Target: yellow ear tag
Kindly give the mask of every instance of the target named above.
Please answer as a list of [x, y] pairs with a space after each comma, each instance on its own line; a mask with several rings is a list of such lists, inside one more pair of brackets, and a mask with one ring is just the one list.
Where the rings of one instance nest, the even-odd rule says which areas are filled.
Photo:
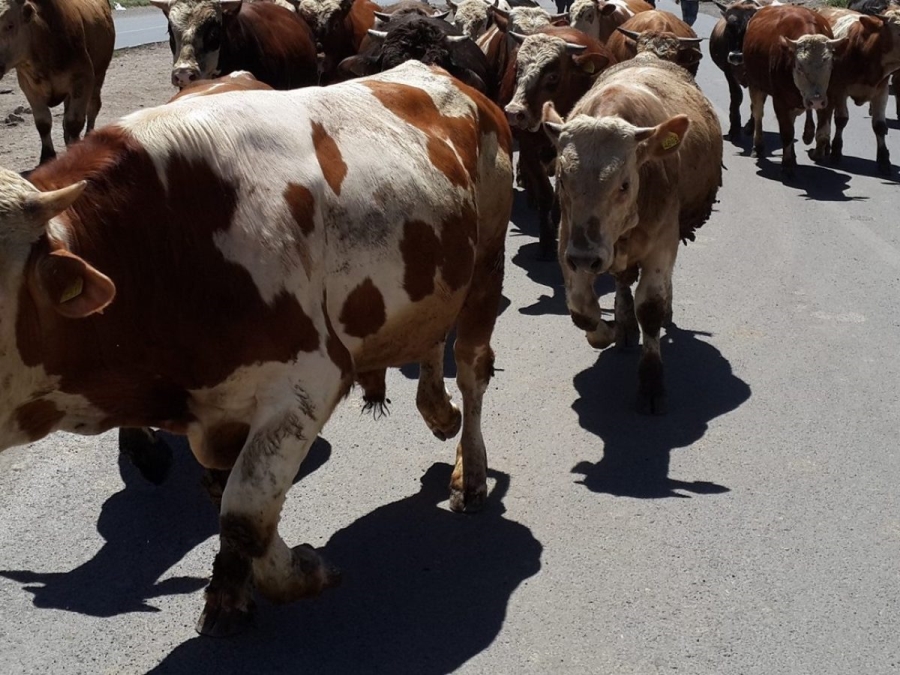
[[672, 149], [680, 143], [680, 139], [678, 135], [673, 132], [669, 132], [662, 141], [661, 145], [663, 149], [667, 151]]
[[589, 74], [593, 74], [595, 71], [595, 64], [589, 60], [582, 67], [583, 71]]
[[71, 300], [81, 295], [84, 283], [83, 278], [79, 276], [73, 282], [65, 291], [60, 298], [59, 303], [62, 304]]

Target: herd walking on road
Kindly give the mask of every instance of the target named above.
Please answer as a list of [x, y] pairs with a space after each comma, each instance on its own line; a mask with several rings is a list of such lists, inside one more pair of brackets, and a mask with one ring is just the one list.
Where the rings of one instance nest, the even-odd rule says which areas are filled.
[[[26, 176], [0, 169], [0, 376], [0, 449], [33, 442], [59, 430], [88, 435], [119, 428], [121, 448], [150, 479], [164, 481], [169, 452], [156, 430], [187, 436], [220, 513], [220, 545], [197, 630], [216, 637], [241, 631], [253, 610], [253, 591], [275, 602], [290, 602], [336, 585], [341, 575], [307, 545], [289, 547], [277, 530], [284, 498], [319, 431], [355, 384], [376, 412], [386, 406], [386, 369], [418, 362], [417, 407], [427, 427], [442, 441], [460, 436], [449, 488], [451, 510], [478, 512], [487, 496], [487, 451], [481, 423], [483, 398], [495, 369], [491, 337], [501, 301], [507, 231], [516, 183], [523, 188], [539, 224], [539, 256], [562, 268], [568, 312], [592, 347], [640, 348], [637, 410], [654, 416], [667, 412], [660, 332], [674, 317], [673, 272], [678, 251], [710, 217], [722, 182], [723, 139], [752, 134], [754, 156], [764, 157], [763, 110], [771, 96], [779, 130], [784, 175], [797, 171], [794, 122], [805, 115], [803, 138], [815, 162], [840, 162], [850, 101], [870, 106], [878, 171], [893, 171], [885, 141], [890, 80], [900, 68], [900, 9], [880, 0], [862, 0], [856, 9], [821, 9], [744, 0], [722, 5], [708, 52], [727, 80], [731, 97], [727, 131], [694, 79], [703, 53], [686, 6], [685, 21], [642, 0], [575, 0], [554, 16], [528, 0], [448, 0], [447, 11], [413, 0], [381, 7], [368, 0], [150, 0], [168, 18], [174, 98], [95, 130], [104, 77], [112, 56], [115, 30], [107, 0], [0, 0], [0, 76], [14, 69], [31, 107], [41, 144], [40, 165]], [[444, 383], [445, 342], [452, 333], [462, 407], [453, 403]], [[601, 313], [594, 280], [605, 273], [615, 279], [614, 320]], [[62, 103], [66, 152], [57, 157], [51, 138], [51, 108]], [[743, 89], [749, 89], [751, 119], [742, 123]]]

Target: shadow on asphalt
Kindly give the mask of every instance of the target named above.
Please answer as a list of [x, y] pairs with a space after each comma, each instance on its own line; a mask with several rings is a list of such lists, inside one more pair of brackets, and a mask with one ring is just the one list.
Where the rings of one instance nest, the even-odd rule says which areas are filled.
[[[174, 577], [159, 581], [161, 577], [195, 547], [218, 532], [218, 517], [208, 496], [201, 486], [202, 471], [183, 438], [164, 434], [166, 440], [173, 448], [173, 463], [168, 478], [159, 486], [148, 484], [124, 455], [119, 455], [119, 469], [125, 486], [105, 501], [97, 522], [97, 531], [107, 541], [92, 558], [71, 571], [45, 573], [23, 570], [0, 571], [0, 575], [26, 585], [23, 589], [34, 594], [33, 602], [36, 607], [58, 609], [99, 617], [108, 617], [131, 612], [158, 612], [147, 601], [160, 596], [192, 593], [204, 587], [209, 580], [205, 577]], [[330, 457], [331, 445], [320, 437], [313, 445], [295, 481], [321, 467]]]
[[803, 163], [803, 158], [798, 157], [799, 165], [795, 168], [793, 177], [785, 177], [782, 171], [780, 157], [774, 159], [766, 158], [756, 160], [758, 169], [757, 175], [765, 179], [781, 183], [788, 187], [804, 191], [803, 195], [808, 199], [818, 201], [861, 201], [869, 198], [860, 196], [852, 197], [844, 194], [849, 187], [851, 176], [823, 166]]
[[451, 466], [436, 462], [421, 478], [421, 492], [379, 508], [336, 533], [321, 551], [325, 559], [343, 569], [343, 584], [318, 598], [284, 606], [261, 605], [254, 628], [246, 634], [224, 641], [195, 637], [179, 646], [152, 672], [191, 675], [222, 672], [347, 674], [434, 675], [452, 672], [489, 646], [501, 630], [511, 595], [520, 584], [540, 570], [542, 547], [527, 527], [504, 518], [503, 497], [510, 483], [507, 474], [489, 470], [488, 476], [497, 481], [483, 513], [473, 516], [455, 514], [438, 504], [447, 499]]
[[624, 353], [611, 347], [601, 353], [595, 365], [576, 375], [574, 384], [580, 396], [572, 406], [582, 427], [603, 439], [603, 457], [597, 462], [581, 461], [571, 471], [584, 477], [581, 483], [594, 492], [640, 498], [687, 497], [683, 492], [698, 494], [716, 494], [729, 491], [727, 487], [706, 481], [688, 482], [669, 478], [670, 453], [673, 449], [688, 447], [704, 436], [711, 420], [733, 411], [749, 399], [751, 393], [749, 385], [733, 374], [729, 363], [716, 348], [701, 338], [710, 334], [685, 330], [673, 325], [666, 330], [662, 343], [669, 411], [666, 416], [652, 417], [638, 415], [635, 411], [639, 350]]

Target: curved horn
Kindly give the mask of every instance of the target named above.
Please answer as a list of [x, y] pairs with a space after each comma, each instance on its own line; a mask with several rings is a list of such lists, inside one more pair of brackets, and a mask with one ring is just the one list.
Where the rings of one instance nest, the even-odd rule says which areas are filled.
[[724, 14], [727, 9], [728, 9], [728, 5], [725, 3], [717, 1], [719, 0], [714, 0], [714, 4], [718, 7], [723, 14]]
[[620, 27], [617, 27], [616, 30], [633, 40], [637, 41], [640, 37], [641, 33], [635, 31], [624, 29]]
[[377, 40], [383, 40], [387, 37], [388, 33], [387, 31], [381, 31], [373, 29], [368, 29], [367, 32], [369, 36]]
[[550, 20], [551, 22], [569, 18], [568, 17], [568, 12], [563, 12], [565, 13], [554, 14], [550, 15]]
[[451, 10], [456, 11], [458, 8], [458, 4], [452, 0], [446, 0], [447, 5]]
[[696, 37], [691, 38], [689, 37], [678, 37], [680, 44], [684, 45], [697, 46], [702, 42], [704, 38]]
[[392, 14], [377, 11], [373, 12], [373, 13], [376, 18], [382, 21], [386, 22], [392, 20]]
[[495, 4], [491, 6], [492, 11], [504, 18], [507, 19], [509, 18], [509, 12], [505, 10], [499, 8], [498, 0], [495, 0]]
[[523, 43], [527, 37], [526, 35], [511, 31], [508, 34], [519, 44]]
[[447, 43], [454, 44], [459, 44], [468, 40], [469, 40], [469, 37], [465, 35], [447, 35], [444, 39]]
[[430, 19], [431, 18], [439, 20], [446, 20], [450, 13], [450, 10], [431, 15]]
[[568, 53], [578, 54], [583, 52], [587, 49], [587, 45], [581, 45], [576, 43], [572, 43], [566, 42], [566, 48]]

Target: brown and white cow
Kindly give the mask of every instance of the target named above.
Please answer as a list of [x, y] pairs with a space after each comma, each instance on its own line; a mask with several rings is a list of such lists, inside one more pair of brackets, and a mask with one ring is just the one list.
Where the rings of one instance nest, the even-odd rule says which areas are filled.
[[[755, 0], [737, 0], [728, 4], [715, 2], [723, 15], [715, 25], [710, 35], [709, 42], [710, 56], [717, 67], [723, 71], [729, 90], [730, 98], [728, 139], [737, 140], [740, 136], [742, 130], [740, 108], [743, 98], [742, 87], [746, 87], [746, 75], [743, 63], [736, 65], [728, 62], [729, 53], [741, 53], [744, 38], [749, 21], [761, 7]], [[747, 122], [746, 133], [752, 133], [752, 118]]]
[[170, 42], [173, 57], [172, 84], [180, 88], [199, 80], [208, 79], [240, 70], [249, 71], [259, 80], [277, 89], [290, 89], [317, 84], [317, 61], [313, 34], [306, 22], [295, 13], [273, 3], [245, 2], [238, 0], [151, 0], [167, 17]]
[[749, 88], [754, 125], [753, 150], [754, 157], [762, 157], [764, 153], [762, 122], [766, 96], [772, 96], [774, 110], [778, 121], [783, 150], [782, 169], [785, 175], [791, 175], [796, 164], [796, 154], [794, 148], [794, 127], [796, 118], [805, 110], [807, 114], [803, 138], [805, 143], [811, 143], [815, 131], [817, 149], [812, 153], [813, 159], [821, 159], [826, 149], [827, 130], [821, 127], [815, 130], [811, 115], [811, 110], [827, 108], [828, 102], [828, 89], [834, 62], [834, 51], [842, 41], [834, 39], [829, 23], [819, 14], [802, 6], [775, 5], [761, 8], [748, 23], [742, 53], [729, 55], [729, 62], [744, 66]]
[[614, 34], [615, 29], [639, 13], [654, 10], [654, 5], [641, 0], [575, 0], [571, 5], [568, 13], [569, 17], [569, 23], [575, 28], [604, 43]]
[[[198, 630], [215, 636], [236, 631], [249, 611], [251, 586], [276, 602], [293, 601], [335, 583], [335, 576], [310, 547], [289, 548], [276, 531], [282, 504], [308, 448], [355, 379], [413, 360], [422, 364], [416, 405], [436, 436], [450, 437], [463, 427], [450, 489], [453, 510], [476, 510], [485, 498], [486, 453], [481, 428], [481, 401], [494, 367], [490, 340], [501, 295], [505, 237], [511, 205], [511, 136], [501, 111], [486, 98], [438, 70], [412, 61], [384, 74], [344, 84], [286, 92], [246, 91], [188, 98], [134, 114], [91, 135], [63, 157], [36, 170], [29, 183], [11, 171], [0, 172], [0, 254], [3, 260], [0, 335], [0, 448], [35, 441], [59, 429], [91, 435], [113, 427], [152, 426], [187, 435], [197, 459], [207, 467], [232, 470], [221, 501], [221, 541]], [[453, 326], [463, 414], [451, 402], [443, 381], [443, 343]]]
[[52, 121], [51, 108], [64, 103], [63, 123], [64, 139], [67, 145], [79, 139], [82, 130], [91, 131], [101, 107], [101, 91], [114, 48], [115, 31], [108, 0], [67, 0], [63, 2], [49, 2], [42, 0], [0, 0], [0, 79], [12, 69], [16, 69], [18, 82], [32, 110], [34, 121], [41, 140], [41, 164], [56, 155], [51, 137]]
[[540, 257], [551, 260], [555, 257], [557, 228], [552, 216], [554, 193], [545, 164], [553, 159], [554, 149], [546, 135], [541, 130], [542, 110], [545, 102], [552, 101], [561, 114], [566, 114], [589, 89], [602, 70], [614, 62], [609, 50], [598, 41], [573, 28], [547, 26], [528, 36], [510, 33], [520, 45], [514, 62], [508, 66], [515, 81], [515, 93], [505, 109], [509, 123], [516, 133], [520, 151], [518, 172], [530, 203], [537, 209], [540, 235]]
[[367, 31], [375, 26], [375, 12], [379, 10], [379, 6], [370, 0], [301, 0], [298, 6], [299, 14], [304, 17], [315, 33], [318, 51], [322, 54], [320, 65], [320, 84], [328, 84], [336, 80], [338, 66], [343, 59], [357, 54], [367, 36]]
[[889, 81], [891, 74], [900, 69], [900, 9], [893, 9], [880, 16], [870, 16], [844, 9], [824, 8], [818, 10], [828, 21], [836, 38], [845, 39], [833, 69], [828, 92], [829, 104], [827, 108], [819, 112], [819, 127], [824, 126], [822, 137], [829, 139], [832, 113], [834, 114], [835, 128], [834, 138], [830, 145], [830, 158], [835, 161], [841, 161], [843, 146], [843, 131], [849, 120], [848, 99], [852, 98], [856, 105], [868, 103], [877, 145], [876, 160], [878, 171], [888, 175], [891, 170], [889, 151], [885, 142], [887, 133], [886, 110], [889, 97]]
[[[643, 351], [639, 367], [638, 411], [656, 414], [665, 412], [665, 392], [660, 346], [660, 328], [672, 319], [672, 274], [680, 239], [693, 239], [693, 231], [708, 219], [721, 182], [722, 136], [716, 112], [685, 70], [647, 53], [605, 71], [588, 94], [575, 105], [565, 124], [549, 103], [545, 109], [545, 128], [558, 150], [556, 175], [561, 209], [559, 257], [566, 285], [567, 304], [573, 320], [593, 347], [602, 349], [615, 342], [618, 346], [637, 345], [640, 330], [643, 334]], [[609, 272], [616, 278], [615, 323], [603, 321], [594, 285], [596, 275]], [[640, 277], [634, 298], [629, 286]]]
[[652, 10], [637, 14], [617, 28], [606, 44], [618, 63], [633, 58], [637, 53], [648, 51], [663, 59], [678, 64], [696, 77], [702, 55], [698, 45], [701, 41], [691, 27], [672, 13], [658, 10]]

